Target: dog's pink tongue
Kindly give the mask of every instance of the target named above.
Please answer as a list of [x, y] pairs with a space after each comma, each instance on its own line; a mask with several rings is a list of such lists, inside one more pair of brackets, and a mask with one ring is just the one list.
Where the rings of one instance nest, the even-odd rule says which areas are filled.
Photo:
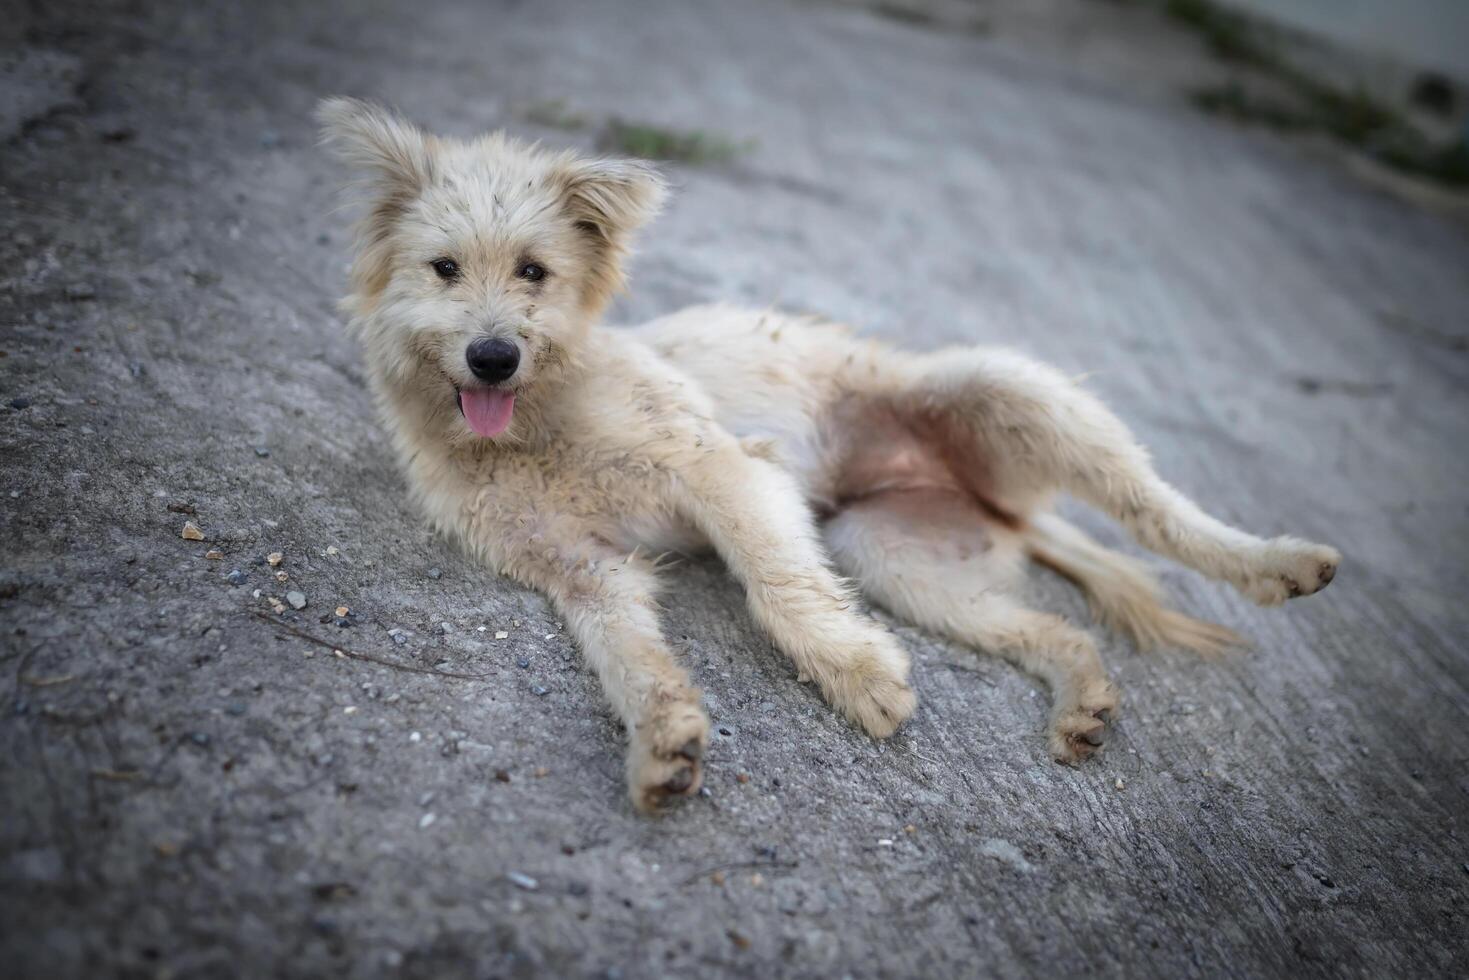
[[508, 427], [513, 412], [515, 397], [514, 393], [493, 389], [475, 389], [463, 390], [460, 394], [460, 404], [465, 418], [471, 429], [480, 436], [487, 438], [497, 436]]

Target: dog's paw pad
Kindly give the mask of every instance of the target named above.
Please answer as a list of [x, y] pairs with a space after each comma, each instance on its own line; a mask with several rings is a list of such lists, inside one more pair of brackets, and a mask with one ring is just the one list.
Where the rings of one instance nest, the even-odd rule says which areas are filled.
[[691, 765], [680, 768], [668, 779], [657, 788], [665, 795], [682, 795], [688, 792], [693, 786], [697, 775], [695, 767]]

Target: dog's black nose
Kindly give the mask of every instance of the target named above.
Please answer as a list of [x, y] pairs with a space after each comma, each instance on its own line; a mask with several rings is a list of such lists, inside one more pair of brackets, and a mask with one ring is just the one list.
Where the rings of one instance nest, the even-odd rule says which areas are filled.
[[520, 355], [517, 346], [509, 341], [496, 338], [483, 338], [473, 341], [466, 349], [466, 359], [469, 367], [478, 380], [488, 383], [495, 383], [503, 381], [514, 375], [519, 363]]

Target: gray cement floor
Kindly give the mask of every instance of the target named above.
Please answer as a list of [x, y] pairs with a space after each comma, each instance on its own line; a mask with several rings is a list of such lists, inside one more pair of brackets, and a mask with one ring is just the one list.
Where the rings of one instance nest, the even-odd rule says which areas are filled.
[[[1012, 33], [896, 18], [851, 4], [181, 2], [26, 7], [0, 23], [0, 658], [0, 957], [9, 976], [1054, 976], [1463, 976], [1469, 968], [1469, 739], [1465, 539], [1469, 526], [1469, 236], [1463, 224], [1371, 189], [1329, 156], [1198, 118], [1169, 88], [1138, 84], [1152, 58], [1175, 73], [1202, 59], [1197, 43], [1132, 7], [1048, 3]], [[324, 93], [378, 96], [450, 134], [498, 127], [587, 148], [610, 116], [756, 142], [730, 163], [671, 168], [678, 195], [639, 253], [623, 321], [714, 298], [818, 311], [917, 348], [962, 341], [1010, 343], [1083, 374], [1150, 443], [1165, 474], [1231, 522], [1334, 542], [1347, 562], [1325, 595], [1268, 612], [1175, 567], [1162, 572], [1180, 606], [1248, 632], [1257, 651], [1215, 664], [1107, 641], [1103, 654], [1127, 694], [1118, 733], [1099, 761], [1073, 771], [1045, 758], [1045, 693], [1012, 668], [899, 625], [914, 654], [921, 711], [897, 738], [876, 745], [834, 716], [750, 627], [735, 586], [715, 563], [688, 562], [668, 577], [667, 630], [706, 693], [715, 728], [706, 796], [657, 821], [634, 816], [623, 796], [620, 735], [544, 601], [477, 568], [428, 534], [407, 504], [334, 303], [343, 290], [347, 223], [309, 117]], [[1037, 571], [1035, 602], [1083, 618], [1080, 598]], [[306, 609], [275, 617], [267, 599], [301, 590]]]

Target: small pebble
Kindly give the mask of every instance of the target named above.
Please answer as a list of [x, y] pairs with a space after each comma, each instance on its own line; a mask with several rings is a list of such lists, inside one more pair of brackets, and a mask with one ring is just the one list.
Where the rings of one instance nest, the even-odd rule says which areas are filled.
[[205, 536], [201, 530], [193, 521], [187, 521], [184, 525], [181, 531], [181, 537], [186, 540], [203, 541]]
[[508, 632], [502, 630], [500, 631], [496, 631], [494, 635], [495, 639], [499, 640], [508, 639]]
[[222, 560], [224, 556], [223, 552], [217, 549], [211, 549], [205, 554], [205, 558], [209, 560]]
[[893, 847], [893, 840], [886, 838], [882, 838], [877, 841], [878, 846], [883, 847]]
[[524, 890], [534, 890], [538, 889], [539, 885], [538, 881], [534, 878], [518, 872], [507, 872], [506, 877], [511, 883]]
[[355, 714], [359, 709], [355, 706], [345, 706], [342, 712], [346, 715], [351, 715]]
[[283, 570], [275, 572], [275, 577], [279, 583], [288, 581], [289, 577], [288, 573]]
[[522, 657], [517, 659], [517, 666], [520, 668], [525, 669], [530, 667], [530, 661], [526, 658]]
[[536, 778], [543, 778], [549, 775], [550, 771], [547, 767], [536, 767], [533, 771], [532, 775]]
[[431, 812], [423, 814], [418, 823], [419, 829], [425, 829], [432, 825], [436, 820], [436, 815]]
[[506, 769], [500, 769], [495, 772], [495, 779], [500, 782], [505, 783], [511, 783], [511, 775]]
[[1114, 785], [1117, 790], [1123, 790], [1125, 786], [1124, 780], [1119, 776], [1115, 781]]
[[247, 705], [242, 702], [235, 701], [230, 703], [225, 706], [225, 712], [233, 716], [239, 716], [244, 715], [247, 711]]
[[266, 556], [266, 560], [269, 565], [273, 567], [281, 564], [284, 557], [281, 552], [272, 552]]
[[248, 575], [242, 570], [237, 568], [230, 571], [226, 577], [229, 582], [235, 586], [245, 585], [248, 580]]
[[340, 606], [335, 608], [335, 615], [338, 617], [347, 617], [350, 611], [347, 606]]
[[303, 592], [293, 590], [286, 593], [286, 601], [290, 604], [293, 609], [300, 610], [305, 608], [307, 604], [307, 598]]
[[413, 731], [408, 738], [411, 743], [416, 743], [421, 742], [422, 738], [421, 732]]
[[22, 410], [29, 407], [32, 403], [30, 399], [22, 396], [14, 398], [9, 402], [9, 406], [13, 409]]
[[714, 885], [721, 886], [725, 885], [726, 877], [724, 872], [716, 870], [710, 876], [711, 881]]
[[270, 455], [270, 450], [262, 445], [254, 448], [254, 451], [258, 458], [268, 458]]
[[430, 579], [439, 580], [442, 576], [442, 570], [436, 567], [428, 569], [427, 575]]
[[745, 772], [740, 772], [736, 777], [738, 783], [743, 784], [749, 783], [751, 778], [749, 774]]
[[532, 693], [537, 696], [546, 696], [549, 692], [548, 688], [538, 685], [534, 685], [531, 689]]
[[764, 876], [757, 872], [752, 874], [751, 875], [749, 881], [752, 887], [761, 887], [764, 883]]
[[206, 733], [200, 732], [190, 733], [189, 739], [197, 745], [204, 747], [210, 745], [210, 736]]
[[328, 546], [324, 553], [328, 556], [336, 556], [340, 553], [336, 546]]

